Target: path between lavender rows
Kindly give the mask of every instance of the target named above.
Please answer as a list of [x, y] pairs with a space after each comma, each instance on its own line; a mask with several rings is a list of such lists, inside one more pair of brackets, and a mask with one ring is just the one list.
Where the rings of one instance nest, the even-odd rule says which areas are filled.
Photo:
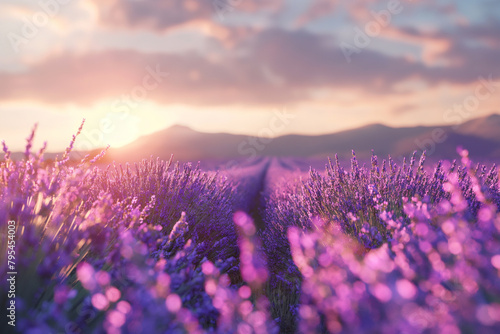
[[[268, 283], [266, 290], [266, 294], [271, 303], [271, 315], [278, 324], [282, 333], [292, 333], [296, 331], [296, 312], [300, 297], [302, 277], [292, 258], [286, 231], [274, 219], [278, 205], [284, 205], [276, 201], [275, 193], [285, 194], [287, 189], [295, 187], [301, 180], [309, 177], [309, 166], [302, 162], [291, 159], [275, 158], [263, 158], [250, 165], [223, 172], [230, 181], [238, 185], [238, 191], [245, 196], [238, 196], [242, 199], [237, 208], [249, 214], [253, 219], [258, 230], [260, 245], [257, 245], [259, 252], [264, 256], [269, 274]], [[287, 294], [289, 310], [281, 307], [283, 294]]]
[[302, 162], [284, 158], [270, 158], [266, 157], [236, 168], [222, 172], [222, 174], [228, 177], [229, 181], [237, 185], [238, 191], [242, 194], [240, 203], [237, 204], [237, 209], [248, 213], [253, 219], [260, 232], [264, 231], [268, 222], [265, 221], [265, 211], [269, 209], [266, 204], [266, 199], [273, 193], [291, 186], [308, 177], [309, 166]]

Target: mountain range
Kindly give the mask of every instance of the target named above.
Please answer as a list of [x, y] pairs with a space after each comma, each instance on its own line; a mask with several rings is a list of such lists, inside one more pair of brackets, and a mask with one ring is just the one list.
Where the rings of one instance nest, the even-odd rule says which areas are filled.
[[480, 160], [500, 160], [500, 115], [492, 114], [488, 116], [472, 119], [457, 125], [402, 127], [397, 128], [379, 124], [373, 124], [354, 129], [331, 134], [310, 136], [306, 135], [287, 135], [271, 139], [223, 133], [204, 133], [195, 131], [187, 127], [177, 125], [140, 138], [126, 146], [110, 150], [106, 156], [106, 161], [132, 162], [153, 156], [168, 160], [173, 153], [175, 160], [186, 161], [240, 159], [250, 159], [256, 156], [323, 158], [337, 154], [341, 157], [349, 157], [353, 149], [360, 158], [368, 158], [372, 150], [379, 156], [391, 155], [395, 157], [408, 156], [414, 151], [427, 150], [427, 156], [438, 159], [452, 159], [457, 158], [456, 148], [461, 146], [469, 150], [472, 158]]
[[[459, 145], [469, 150], [471, 159], [485, 161], [500, 161], [500, 114], [491, 115], [468, 120], [460, 124], [437, 126], [391, 127], [380, 124], [373, 124], [354, 129], [323, 135], [287, 135], [271, 139], [224, 133], [208, 133], [198, 132], [187, 127], [178, 125], [139, 138], [135, 141], [123, 147], [110, 149], [102, 162], [136, 162], [151, 156], [166, 160], [173, 154], [176, 161], [222, 161], [231, 160], [240, 161], [251, 160], [258, 156], [268, 156], [306, 158], [323, 160], [327, 157], [337, 154], [342, 158], [349, 158], [353, 149], [361, 160], [368, 158], [373, 150], [378, 156], [385, 157], [390, 154], [394, 158], [411, 155], [413, 151], [427, 151], [427, 156], [434, 160], [441, 159], [454, 159], [458, 157], [456, 150]], [[49, 153], [45, 155], [46, 160], [51, 160], [63, 153]], [[17, 152], [12, 154], [13, 159], [20, 159], [25, 154]], [[85, 154], [77, 151], [73, 156], [80, 159]], [[95, 150], [91, 155], [99, 154], [100, 150]]]

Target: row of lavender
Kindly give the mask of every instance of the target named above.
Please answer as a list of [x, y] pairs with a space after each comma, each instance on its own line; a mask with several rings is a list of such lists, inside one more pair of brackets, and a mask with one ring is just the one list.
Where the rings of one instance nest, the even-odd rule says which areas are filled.
[[[249, 185], [261, 183], [264, 165], [259, 164], [245, 170], [246, 182], [235, 182], [237, 174], [225, 176], [204, 172], [190, 164], [182, 165], [156, 160], [146, 160], [137, 165], [99, 167], [95, 165], [100, 156], [90, 161], [87, 157], [78, 166], [70, 166], [68, 157], [75, 141], [74, 137], [62, 159], [54, 164], [46, 165], [43, 160], [43, 147], [36, 155], [31, 152], [35, 129], [28, 140], [24, 161], [12, 161], [7, 146], [3, 144], [5, 156], [0, 168], [0, 218], [1, 254], [7, 254], [7, 221], [16, 221], [16, 269], [18, 273], [16, 295], [16, 326], [11, 328], [3, 318], [0, 324], [0, 332], [39, 333], [161, 333], [233, 332], [237, 329], [271, 333], [276, 326], [268, 317], [266, 300], [261, 293], [266, 274], [265, 266], [254, 248], [256, 231], [249, 217], [240, 212], [259, 190], [248, 190]], [[7, 303], [6, 258], [1, 257], [0, 304], [5, 311]]]
[[338, 161], [328, 163], [325, 174], [311, 169], [309, 178], [296, 182], [283, 182], [277, 187], [267, 189], [263, 209], [263, 216], [267, 224], [262, 236], [267, 254], [270, 260], [270, 283], [286, 302], [273, 310], [275, 314], [280, 314], [288, 321], [279, 324], [283, 331], [346, 333], [374, 332], [395, 333], [498, 333], [500, 329], [500, 188], [496, 166], [489, 169], [482, 165], [472, 166], [465, 151], [461, 150], [462, 163], [438, 163], [433, 170], [425, 169], [425, 154], [416, 166], [415, 156], [400, 166], [390, 159], [379, 164], [377, 157], [373, 155], [371, 167], [360, 167], [354, 153], [350, 170], [344, 170]]

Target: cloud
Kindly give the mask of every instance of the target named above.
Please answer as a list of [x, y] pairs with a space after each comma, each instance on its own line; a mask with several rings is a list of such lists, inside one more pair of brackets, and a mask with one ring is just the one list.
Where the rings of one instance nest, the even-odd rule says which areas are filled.
[[76, 54], [62, 54], [46, 60], [32, 67], [24, 73], [0, 73], [0, 100], [35, 100], [53, 104], [70, 103], [88, 105], [101, 100], [119, 97], [124, 94], [130, 95], [137, 87], [143, 85], [144, 78], [149, 72], [147, 67], [170, 73], [155, 89], [147, 91], [147, 99], [166, 104], [176, 103], [196, 105], [225, 105], [251, 103], [278, 103], [286, 100], [291, 102], [296, 98], [293, 93], [283, 91], [268, 81], [264, 73], [256, 63], [250, 62], [248, 58], [229, 57], [219, 61], [211, 61], [197, 53], [175, 54], [147, 54], [134, 51], [120, 50], [80, 55]]
[[[447, 30], [426, 30], [404, 26], [405, 27], [389, 26], [382, 30], [381, 36], [387, 38], [392, 39], [400, 43], [411, 43], [419, 46], [423, 49], [422, 56], [424, 61], [430, 65], [443, 60], [453, 63], [458, 55], [454, 53], [459, 45], [463, 49], [475, 50], [475, 52], [486, 50], [494, 51], [500, 49], [500, 22], [491, 20], [477, 25], [463, 24]], [[471, 56], [467, 52], [464, 56]]]
[[199, 20], [210, 19], [215, 13], [210, 1], [182, 0], [160, 1], [153, 1], [149, 0], [145, 1], [123, 0], [90, 0], [95, 5], [101, 24], [109, 26], [132, 28], [142, 28], [156, 30], [165, 30], [181, 26], [189, 22]]
[[309, 87], [323, 87], [327, 86], [340, 87], [351, 86], [369, 89], [387, 89], [395, 83], [408, 78], [415, 73], [424, 69], [420, 64], [410, 62], [406, 59], [387, 56], [367, 49], [355, 56], [352, 63], [347, 63], [337, 41], [329, 36], [313, 34], [305, 31], [297, 31], [293, 32], [277, 29], [266, 31], [260, 35], [254, 48], [254, 58], [272, 70], [275, 75], [281, 78], [291, 86], [304, 88]]
[[[405, 43], [411, 43], [421, 46], [423, 62], [430, 68], [425, 78], [430, 82], [437, 82], [446, 81], [456, 83], [468, 83], [482, 75], [500, 75], [499, 69], [500, 61], [500, 22], [494, 21], [487, 21], [477, 25], [460, 25], [452, 29], [440, 31], [426, 31], [410, 27], [388, 27], [383, 36]], [[441, 63], [445, 66], [434, 66]]]
[[210, 33], [210, 30], [217, 31], [230, 29], [221, 24], [231, 15], [237, 13], [255, 13], [261, 11], [276, 12], [280, 10], [284, 4], [285, 0], [177, 0], [162, 1], [146, 0], [141, 1], [133, 0], [88, 0], [93, 3], [101, 25], [114, 28], [127, 29], [141, 29], [159, 32], [163, 32], [188, 26], [199, 28], [203, 33]]
[[301, 15], [297, 17], [295, 22], [298, 27], [302, 27], [310, 23], [325, 16], [332, 14], [338, 5], [337, 0], [314, 0], [316, 1], [311, 1], [308, 7]]
[[390, 56], [370, 49], [364, 49], [358, 54], [354, 54], [351, 63], [347, 63], [337, 41], [328, 36], [314, 34], [303, 31], [297, 31], [293, 32], [275, 29], [267, 31], [260, 35], [257, 45], [254, 49], [254, 57], [271, 69], [276, 76], [280, 77], [292, 87], [347, 87], [360, 88], [368, 92], [391, 92], [396, 84], [409, 80], [417, 79], [433, 86], [441, 83], [464, 84], [475, 82], [480, 75], [498, 74], [498, 65], [500, 65], [500, 50], [466, 45], [455, 41], [450, 41], [450, 47], [439, 55], [443, 58], [461, 60], [447, 66], [429, 66], [425, 63], [412, 60], [407, 57]]
[[[57, 55], [42, 61], [21, 73], [0, 73], [0, 100], [37, 100], [49, 103], [68, 103], [87, 104], [128, 94], [143, 81], [148, 72], [145, 68], [158, 68], [170, 74], [156, 89], [147, 92], [147, 99], [163, 104], [212, 105], [256, 105], [292, 103], [310, 101], [316, 89], [351, 89], [370, 94], [397, 94], [396, 84], [417, 79], [431, 87], [441, 83], [468, 84], [476, 81], [480, 75], [499, 74], [500, 50], [481, 46], [471, 46], [459, 40], [452, 40], [449, 48], [438, 55], [452, 61], [448, 66], [432, 66], [403, 57], [390, 56], [368, 49], [354, 55], [352, 63], [347, 63], [336, 39], [328, 35], [322, 35], [300, 30], [267, 29], [235, 45], [234, 50], [222, 53], [220, 57], [213, 59], [197, 52], [192, 52], [181, 54], [145, 53], [129, 50], [109, 50], [96, 53], [80, 54], [69, 53]], [[402, 30], [407, 34], [419, 35], [416, 31]], [[436, 34], [436, 39], [447, 39], [444, 35]], [[433, 38], [433, 35], [425, 36], [421, 38]]]
[[392, 115], [397, 116], [405, 115], [406, 114], [417, 110], [418, 106], [414, 104], [404, 104], [394, 108], [391, 112]]

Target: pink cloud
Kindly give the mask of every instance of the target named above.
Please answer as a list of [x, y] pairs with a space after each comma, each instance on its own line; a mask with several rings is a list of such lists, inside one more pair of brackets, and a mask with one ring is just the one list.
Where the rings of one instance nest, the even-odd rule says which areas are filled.
[[347, 63], [337, 41], [330, 36], [301, 31], [270, 29], [251, 36], [244, 42], [235, 43], [234, 50], [222, 52], [218, 58], [211, 58], [196, 52], [181, 54], [143, 53], [127, 50], [82, 54], [69, 53], [56, 55], [39, 62], [21, 73], [0, 73], [0, 100], [34, 100], [52, 103], [65, 103], [90, 104], [105, 99], [113, 99], [140, 89], [145, 83], [152, 85], [151, 79], [145, 79], [153, 69], [170, 73], [155, 88], [147, 90], [145, 99], [164, 104], [213, 105], [228, 105], [247, 104], [258, 105], [291, 103], [310, 101], [313, 92], [318, 89], [353, 88], [373, 94], [395, 94], [394, 86], [401, 82], [417, 79], [424, 82], [430, 87], [445, 82], [464, 84], [475, 82], [480, 75], [497, 75], [500, 56], [500, 49], [470, 47], [451, 36], [426, 34], [411, 30], [393, 30], [397, 37], [407, 36], [422, 41], [430, 40], [441, 41], [445, 47], [437, 50], [436, 54], [451, 61], [448, 66], [430, 67], [425, 63], [402, 57], [388, 56], [366, 48], [356, 55], [351, 63]]
[[299, 16], [296, 20], [296, 25], [299, 27], [303, 27], [309, 23], [314, 21], [325, 16], [327, 16], [334, 12], [334, 11], [338, 6], [337, 0], [317, 0], [311, 2], [307, 10]]

